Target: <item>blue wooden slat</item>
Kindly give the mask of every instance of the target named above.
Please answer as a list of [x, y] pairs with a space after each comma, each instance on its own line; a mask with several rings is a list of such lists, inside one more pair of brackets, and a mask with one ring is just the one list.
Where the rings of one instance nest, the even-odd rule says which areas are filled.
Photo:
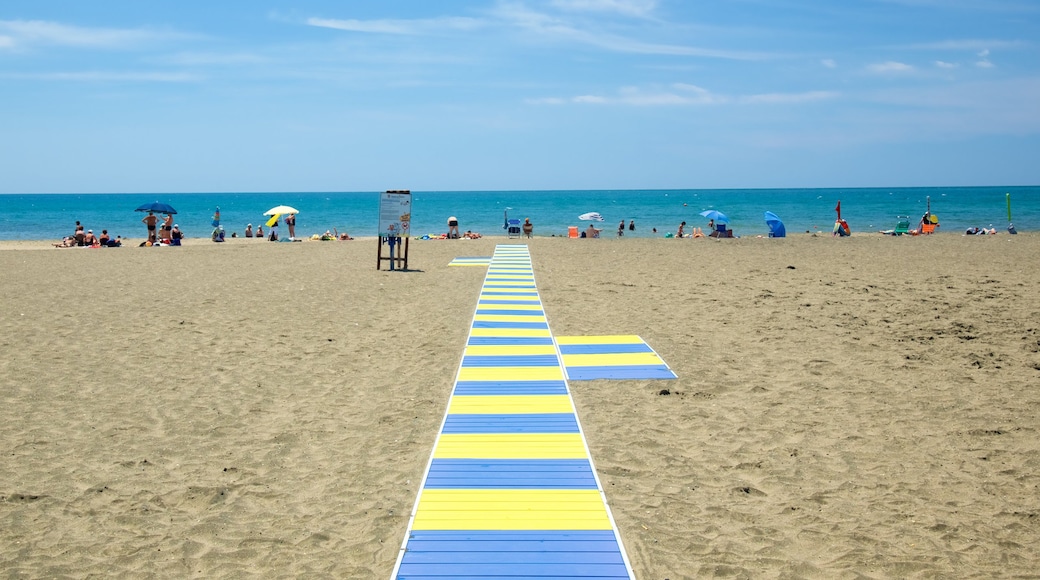
[[488, 309], [478, 308], [476, 313], [479, 315], [498, 315], [521, 316], [543, 316], [546, 314], [541, 310], [519, 310], [497, 309]]
[[676, 375], [664, 365], [636, 365], [632, 366], [567, 366], [568, 379], [573, 380], [616, 379], [677, 379]]
[[455, 579], [462, 577], [490, 578], [495, 576], [514, 578], [586, 578], [593, 576], [608, 578], [630, 578], [624, 564], [599, 564], [583, 563], [573, 564], [569, 563], [545, 564], [534, 563], [526, 564], [513, 563], [457, 564], [448, 563], [442, 564], [410, 564], [408, 553], [405, 553], [399, 572], [399, 579], [406, 580], [410, 578], [444, 577]]
[[552, 338], [548, 337], [470, 337], [467, 344], [469, 346], [507, 346], [511, 345], [520, 346], [553, 346]]
[[496, 329], [548, 329], [548, 324], [544, 322], [503, 322], [481, 321], [474, 321], [472, 327], [473, 328]]
[[[595, 552], [524, 552], [512, 550], [495, 555], [493, 562], [498, 565], [519, 564], [529, 564], [536, 560], [538, 564], [552, 565], [550, 564], [563, 565], [588, 564], [592, 565], [615, 564], [623, 565], [623, 560], [619, 551], [611, 553], [594, 551]], [[472, 553], [468, 552], [452, 552], [449, 559], [443, 554], [438, 554], [430, 552], [414, 552], [410, 549], [405, 558], [406, 562], [414, 564], [488, 564], [489, 554], [485, 552]]]
[[559, 366], [559, 358], [555, 355], [472, 355], [463, 357], [462, 367], [502, 367]]
[[451, 414], [447, 416], [442, 432], [448, 434], [461, 434], [465, 433], [480, 434], [515, 433], [579, 433], [578, 426], [575, 415], [571, 413], [563, 413], [551, 414]]
[[552, 470], [572, 472], [579, 471], [591, 472], [591, 463], [587, 458], [577, 459], [494, 459], [436, 458], [431, 464], [431, 470], [442, 469], [454, 469], [462, 467], [477, 467], [487, 470], [512, 471], [520, 470], [527, 471], [548, 471]]
[[568, 394], [565, 381], [461, 381], [456, 383], [454, 395], [561, 395]]
[[554, 531], [544, 530], [412, 530], [409, 534], [409, 540], [486, 541], [484, 540], [517, 542], [528, 541], [557, 542], [580, 541], [615, 541], [614, 532], [610, 530], [558, 530]]
[[536, 301], [517, 301], [513, 300], [491, 299], [478, 300], [478, 305], [540, 305], [540, 303]]
[[639, 344], [602, 344], [580, 345], [560, 345], [559, 347], [561, 354], [603, 354], [634, 353], [653, 352], [649, 345], [643, 343]]

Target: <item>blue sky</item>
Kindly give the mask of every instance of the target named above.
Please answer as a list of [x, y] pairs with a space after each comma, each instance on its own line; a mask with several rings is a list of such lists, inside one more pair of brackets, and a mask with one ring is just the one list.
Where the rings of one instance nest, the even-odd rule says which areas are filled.
[[217, 2], [4, 0], [0, 13], [0, 192], [122, 192], [458, 190], [1040, 185], [1040, 3], [1035, 0], [735, 0], [712, 2], [681, 0], [526, 0]]

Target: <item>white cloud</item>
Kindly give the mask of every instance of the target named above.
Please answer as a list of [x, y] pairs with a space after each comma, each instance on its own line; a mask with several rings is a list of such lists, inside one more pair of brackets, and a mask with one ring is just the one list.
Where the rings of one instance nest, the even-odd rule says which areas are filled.
[[666, 87], [626, 87], [619, 89], [615, 95], [580, 95], [569, 99], [549, 98], [527, 100], [531, 104], [550, 104], [557, 105], [565, 103], [645, 107], [656, 106], [702, 106], [736, 104], [759, 105], [757, 104], [789, 105], [815, 102], [837, 98], [841, 94], [831, 91], [812, 91], [800, 93], [770, 93], [733, 97], [714, 93], [702, 87], [686, 83], [676, 83]]
[[144, 29], [91, 28], [67, 25], [55, 22], [32, 20], [0, 20], [0, 33], [4, 33], [3, 37], [9, 39], [7, 46], [51, 45], [89, 48], [123, 48], [157, 40], [181, 37], [180, 34]]
[[472, 18], [456, 17], [429, 19], [399, 20], [376, 20], [334, 19], [311, 17], [306, 20], [307, 25], [353, 32], [399, 35], [414, 35], [432, 33], [445, 30], [471, 30], [482, 26], [481, 21]]
[[990, 52], [989, 49], [984, 49], [978, 53], [977, 52], [977, 56], [981, 58], [985, 58], [989, 56]]
[[835, 60], [831, 59], [824, 59], [822, 60], [821, 61], [821, 65], [827, 68], [832, 69], [836, 68], [837, 64]]
[[146, 82], [175, 83], [196, 82], [204, 80], [197, 75], [185, 73], [155, 72], [122, 72], [100, 71], [36, 73], [22, 74], [18, 73], [1, 75], [5, 78], [52, 81], [99, 82]]
[[915, 68], [911, 65], [894, 61], [889, 61], [882, 63], [870, 64], [867, 69], [871, 72], [879, 74], [887, 74], [912, 72]]
[[940, 68], [947, 69], [951, 69], [958, 68], [959, 64], [955, 63], [945, 62], [946, 61], [936, 60], [935, 65]]
[[976, 61], [976, 66], [980, 68], [992, 68], [995, 66], [992, 62], [987, 59], [984, 59], [977, 62]]
[[811, 91], [800, 93], [772, 93], [746, 96], [739, 99], [740, 102], [750, 104], [794, 104], [814, 102], [833, 99], [839, 96], [839, 93], [831, 91]]
[[1004, 48], [1011, 49], [1028, 47], [1030, 43], [1017, 40], [970, 39], [959, 39], [906, 45], [894, 47], [921, 50], [985, 50], [988, 52], [988, 48]]
[[551, 5], [559, 10], [573, 11], [613, 12], [630, 16], [644, 17], [652, 13], [656, 7], [656, 0], [552, 0]]

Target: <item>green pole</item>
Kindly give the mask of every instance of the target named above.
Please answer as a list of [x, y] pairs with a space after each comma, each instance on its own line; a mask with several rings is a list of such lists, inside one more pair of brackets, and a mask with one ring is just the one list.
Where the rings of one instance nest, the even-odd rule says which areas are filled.
[[1010, 222], [1012, 221], [1011, 206], [1010, 198], [1010, 194], [1009, 191], [1006, 195], [1007, 210], [1008, 220]]

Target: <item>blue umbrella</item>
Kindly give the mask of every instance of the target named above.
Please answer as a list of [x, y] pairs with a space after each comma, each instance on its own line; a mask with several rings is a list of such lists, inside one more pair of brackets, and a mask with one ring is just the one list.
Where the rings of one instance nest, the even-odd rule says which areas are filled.
[[716, 210], [707, 210], [703, 211], [698, 214], [712, 220], [716, 223], [729, 223], [728, 217], [723, 213]]
[[170, 205], [156, 201], [154, 202], [144, 204], [138, 207], [135, 211], [142, 212], [151, 212], [169, 214], [177, 214], [177, 211]]
[[770, 237], [786, 237], [786, 230], [784, 225], [778, 216], [772, 212], [766, 211], [764, 215], [764, 218], [770, 230]]

